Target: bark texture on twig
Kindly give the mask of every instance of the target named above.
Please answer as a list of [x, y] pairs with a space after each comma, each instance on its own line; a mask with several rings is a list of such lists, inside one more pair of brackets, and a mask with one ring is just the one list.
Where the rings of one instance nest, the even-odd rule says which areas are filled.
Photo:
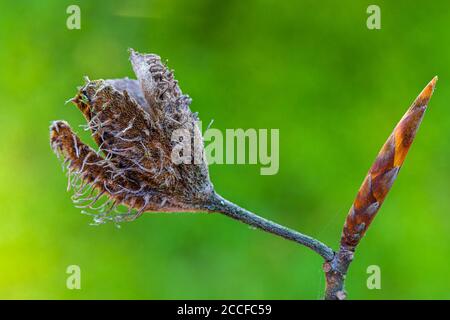
[[347, 270], [353, 258], [353, 253], [384, 201], [396, 178], [408, 152], [423, 118], [437, 81], [436, 76], [422, 91], [395, 128], [380, 151], [362, 184], [346, 219], [341, 238], [340, 249], [332, 261], [324, 264], [327, 282], [326, 293], [326, 299], [345, 299], [344, 281]]

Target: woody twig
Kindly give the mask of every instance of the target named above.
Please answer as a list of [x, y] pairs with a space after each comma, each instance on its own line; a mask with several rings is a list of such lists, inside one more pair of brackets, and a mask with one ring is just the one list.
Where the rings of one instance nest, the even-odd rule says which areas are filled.
[[[345, 299], [344, 280], [356, 248], [385, 199], [396, 178], [421, 122], [437, 81], [436, 76], [424, 89], [397, 125], [380, 152], [364, 181], [346, 219], [339, 250], [335, 252], [327, 245], [311, 237], [261, 217], [223, 198], [217, 194], [210, 179], [206, 160], [193, 164], [176, 163], [172, 159], [174, 146], [173, 133], [178, 130], [186, 131], [201, 143], [199, 152], [203, 152], [203, 142], [197, 122], [198, 118], [190, 109], [191, 99], [182, 92], [173, 74], [156, 54], [140, 54], [131, 50], [130, 59], [138, 80], [125, 78], [121, 79], [91, 81], [86, 78], [86, 83], [71, 100], [85, 116], [87, 123], [86, 130], [90, 131], [99, 149], [95, 150], [82, 142], [66, 121], [54, 121], [50, 128], [50, 142], [55, 153], [63, 158], [69, 174], [69, 188], [74, 189], [73, 199], [77, 206], [85, 209], [93, 217], [96, 224], [112, 221], [116, 223], [134, 220], [146, 212], [203, 212], [218, 213], [307, 247], [319, 254], [325, 261], [323, 266], [326, 277], [326, 299]], [[118, 212], [118, 206], [125, 206], [128, 212]], [[102, 199], [106, 199], [101, 205], [97, 204]]]

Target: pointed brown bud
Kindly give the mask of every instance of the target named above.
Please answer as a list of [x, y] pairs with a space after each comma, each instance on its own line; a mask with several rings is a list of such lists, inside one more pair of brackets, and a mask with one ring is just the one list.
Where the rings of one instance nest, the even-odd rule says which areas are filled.
[[341, 245], [354, 249], [358, 244], [383, 203], [396, 178], [408, 152], [417, 132], [436, 84], [437, 78], [436, 76], [423, 90], [416, 99], [395, 128], [393, 132], [389, 137], [376, 158], [365, 179], [350, 210], [345, 223], [341, 240]]

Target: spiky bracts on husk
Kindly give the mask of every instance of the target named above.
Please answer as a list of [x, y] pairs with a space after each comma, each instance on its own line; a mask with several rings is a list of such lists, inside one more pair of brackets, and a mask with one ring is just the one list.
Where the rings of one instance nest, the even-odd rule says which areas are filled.
[[354, 256], [355, 249], [379, 210], [392, 186], [411, 146], [424, 115], [436, 84], [437, 78], [435, 76], [419, 95], [394, 129], [376, 158], [365, 179], [347, 216], [340, 242], [340, 249], [335, 255], [332, 261], [326, 261], [323, 266], [325, 272], [327, 285], [325, 295], [326, 299], [345, 299], [344, 280], [349, 266]]
[[[82, 143], [65, 121], [55, 121], [51, 127], [51, 144], [56, 153], [63, 156], [68, 166], [69, 174], [74, 176], [71, 183], [81, 181], [73, 196], [76, 202], [89, 202], [85, 205], [91, 209], [103, 194], [108, 197], [112, 205], [102, 205], [99, 212], [93, 215], [99, 224], [110, 219], [117, 221], [135, 218], [147, 211], [169, 212], [178, 211], [199, 211], [215, 191], [209, 178], [207, 165], [202, 154], [200, 163], [175, 164], [172, 158], [173, 145], [177, 142], [172, 140], [174, 130], [186, 130], [196, 143], [196, 152], [203, 152], [203, 141], [197, 123], [197, 116], [188, 109], [191, 100], [187, 95], [183, 95], [171, 71], [163, 64], [158, 56], [152, 54], [144, 55], [131, 50], [130, 59], [138, 80], [124, 79], [88, 81], [71, 101], [80, 109], [87, 121], [86, 129], [90, 131], [100, 150], [95, 151]], [[124, 205], [130, 209], [126, 214], [111, 214], [118, 205]]]

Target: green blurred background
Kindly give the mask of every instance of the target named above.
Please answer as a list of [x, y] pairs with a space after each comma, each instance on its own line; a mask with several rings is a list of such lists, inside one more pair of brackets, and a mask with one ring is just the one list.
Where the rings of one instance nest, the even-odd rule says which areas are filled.
[[[346, 213], [375, 155], [411, 102], [434, 75], [441, 77], [420, 131], [398, 180], [360, 247], [346, 280], [350, 299], [450, 299], [450, 220], [449, 216], [450, 154], [450, 3], [444, 1], [343, 1], [285, 1], [265, 0], [243, 1], [54, 1], [16, 1], [0, 3], [0, 182], [0, 298], [71, 299], [111, 298], [156, 299], [184, 298], [313, 299], [321, 298], [324, 286], [321, 258], [310, 250], [214, 214], [149, 214], [118, 229], [111, 224], [96, 227], [72, 205], [60, 163], [49, 148], [48, 129], [51, 120], [66, 119], [88, 141], [88, 136], [78, 125], [83, 124], [82, 114], [64, 101], [73, 96], [84, 75], [94, 78], [134, 77], [128, 59], [127, 48], [160, 54], [174, 70], [184, 92], [191, 94], [193, 111], [197, 111], [205, 124], [214, 119], [214, 128], [280, 128], [280, 171], [275, 176], [261, 176], [257, 165], [212, 165], [209, 170], [217, 191], [233, 201], [264, 216], [314, 236], [336, 248]], [[66, 8], [72, 3], [81, 7], [81, 30], [66, 29]], [[81, 290], [66, 289], [66, 267], [73, 264], [81, 266]], [[381, 8], [381, 30], [366, 29], [367, 5], [378, 4]], [[378, 265], [381, 269], [382, 290], [367, 290], [367, 266]]]

